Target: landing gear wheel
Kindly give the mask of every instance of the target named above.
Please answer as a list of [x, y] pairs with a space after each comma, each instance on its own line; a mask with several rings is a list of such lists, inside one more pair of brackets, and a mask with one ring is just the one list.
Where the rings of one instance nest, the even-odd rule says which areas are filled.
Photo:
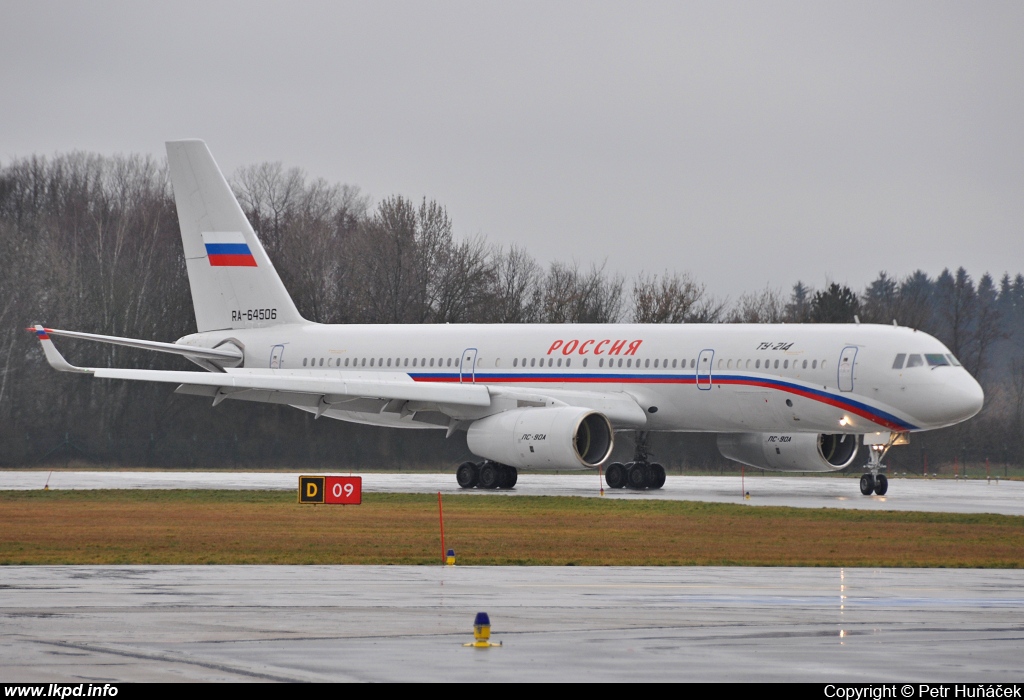
[[863, 495], [870, 496], [874, 492], [875, 486], [875, 477], [871, 474], [865, 474], [861, 476], [860, 485], [860, 490]]
[[627, 474], [625, 466], [621, 463], [616, 462], [609, 465], [606, 470], [605, 475], [605, 480], [609, 488], [614, 489], [624, 488], [627, 483]]
[[648, 486], [652, 489], [659, 489], [664, 486], [666, 479], [666, 473], [664, 467], [658, 463], [654, 463], [648, 466]]
[[517, 470], [513, 467], [507, 466], [502, 466], [502, 480], [501, 487], [507, 489], [513, 488], [517, 482], [518, 476]]
[[498, 488], [502, 480], [502, 471], [500, 466], [491, 462], [487, 462], [481, 466], [479, 474], [479, 487], [486, 489], [493, 489]]
[[649, 480], [645, 464], [633, 462], [627, 466], [627, 482], [629, 487], [633, 489], [644, 489], [648, 484]]
[[473, 488], [479, 482], [479, 471], [476, 464], [472, 462], [465, 462], [457, 468], [456, 476], [459, 486], [465, 489]]
[[877, 495], [882, 496], [887, 492], [888, 484], [888, 480], [886, 476], [882, 474], [880, 474], [875, 477], [874, 492]]

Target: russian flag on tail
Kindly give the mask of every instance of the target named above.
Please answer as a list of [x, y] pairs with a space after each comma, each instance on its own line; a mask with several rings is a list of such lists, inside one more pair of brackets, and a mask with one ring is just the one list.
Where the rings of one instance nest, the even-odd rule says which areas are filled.
[[240, 232], [203, 232], [202, 236], [210, 266], [218, 267], [256, 267], [257, 264], [248, 245], [245, 240], [244, 235]]

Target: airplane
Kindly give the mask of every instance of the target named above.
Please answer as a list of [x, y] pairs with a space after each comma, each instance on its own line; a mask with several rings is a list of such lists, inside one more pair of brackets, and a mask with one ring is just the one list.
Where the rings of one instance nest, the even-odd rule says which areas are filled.
[[[215, 406], [228, 399], [289, 405], [322, 417], [388, 427], [466, 431], [468, 449], [480, 459], [459, 465], [455, 479], [462, 488], [513, 488], [520, 469], [549, 470], [602, 469], [608, 488], [658, 489], [665, 484], [665, 468], [649, 459], [648, 435], [659, 431], [716, 433], [718, 449], [725, 458], [767, 471], [832, 472], [852, 466], [863, 442], [870, 452], [859, 487], [864, 495], [884, 495], [889, 487], [883, 460], [891, 446], [905, 443], [910, 433], [950, 426], [978, 414], [984, 403], [983, 389], [939, 340], [913, 328], [872, 324], [566, 324], [327, 325], [306, 321], [299, 313], [206, 144], [199, 139], [167, 142], [168, 159], [198, 331], [170, 343], [32, 326], [50, 365], [60, 371], [88, 374], [96, 378], [175, 383], [176, 393], [206, 397]], [[58, 352], [50, 336], [63, 336], [180, 355], [207, 371], [175, 371], [76, 367]], [[637, 438], [633, 462], [608, 464], [617, 432], [633, 431]]]

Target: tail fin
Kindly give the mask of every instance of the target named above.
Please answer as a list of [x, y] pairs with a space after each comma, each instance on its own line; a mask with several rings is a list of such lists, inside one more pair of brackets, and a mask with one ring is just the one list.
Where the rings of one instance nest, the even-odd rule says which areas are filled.
[[177, 210], [198, 331], [259, 327], [304, 322], [205, 143], [200, 140], [167, 141], [168, 161]]

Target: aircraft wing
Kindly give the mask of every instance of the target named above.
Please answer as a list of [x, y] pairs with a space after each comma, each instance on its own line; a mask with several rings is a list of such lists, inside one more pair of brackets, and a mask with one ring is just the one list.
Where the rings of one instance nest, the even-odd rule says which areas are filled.
[[243, 359], [240, 350], [232, 344], [219, 348], [203, 348], [179, 344], [103, 335], [47, 328], [37, 324], [29, 330], [35, 333], [40, 340], [44, 342], [44, 352], [50, 335], [62, 336], [142, 349], [181, 355], [193, 360], [207, 360], [238, 363]]
[[[417, 382], [403, 372], [354, 372], [350, 370], [311, 373], [303, 370], [228, 368], [218, 372], [156, 370], [78, 367], [69, 363], [58, 351], [49, 337], [51, 333], [103, 342], [126, 341], [117, 344], [201, 357], [196, 348], [66, 331], [54, 332], [37, 324], [33, 329], [41, 343], [49, 364], [58, 371], [89, 374], [97, 378], [160, 382], [180, 385], [178, 392], [214, 397], [214, 406], [227, 398], [250, 399], [316, 407], [318, 416], [332, 408], [360, 411], [355, 399], [371, 399], [379, 402], [367, 411], [407, 414], [406, 403], [424, 407], [429, 405], [455, 419], [472, 419], [511, 408], [573, 405], [599, 410], [619, 427], [643, 427], [647, 416], [633, 398], [620, 392], [537, 390], [512, 386], [491, 386], [473, 383]], [[223, 351], [207, 358], [235, 357]]]

